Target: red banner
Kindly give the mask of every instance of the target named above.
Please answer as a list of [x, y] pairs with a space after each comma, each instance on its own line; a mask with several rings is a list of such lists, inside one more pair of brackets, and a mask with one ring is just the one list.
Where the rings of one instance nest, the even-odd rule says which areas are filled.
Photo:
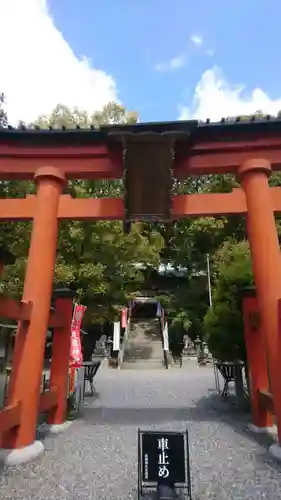
[[80, 331], [83, 317], [87, 307], [79, 304], [75, 304], [71, 328], [71, 334], [70, 357], [70, 367], [74, 368], [78, 368], [82, 366], [83, 362]]
[[127, 310], [125, 307], [123, 310], [122, 308], [121, 317], [121, 326], [122, 328], [126, 328], [127, 324]]

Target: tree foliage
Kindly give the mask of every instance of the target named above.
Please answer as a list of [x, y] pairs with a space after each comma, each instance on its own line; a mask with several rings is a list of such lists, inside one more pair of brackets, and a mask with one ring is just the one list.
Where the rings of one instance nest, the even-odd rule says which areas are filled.
[[[244, 359], [243, 325], [239, 300], [239, 289], [253, 282], [244, 218], [240, 216], [218, 218], [205, 217], [175, 221], [171, 224], [159, 223], [134, 223], [130, 234], [124, 234], [122, 223], [114, 221], [69, 221], [60, 223], [60, 228], [54, 286], [67, 286], [75, 290], [75, 299], [87, 305], [86, 326], [93, 333], [99, 324], [110, 325], [130, 296], [141, 288], [150, 272], [158, 269], [160, 263], [169, 263], [176, 269], [185, 269], [187, 274], [183, 284], [158, 297], [168, 313], [171, 335], [181, 338], [187, 331], [193, 339], [198, 335], [205, 336], [214, 355], [222, 359]], [[115, 103], [109, 103], [102, 111], [91, 114], [77, 108], [71, 109], [59, 103], [49, 116], [40, 116], [36, 122], [25, 126], [47, 128], [97, 128], [109, 124], [137, 123], [138, 115]], [[29, 245], [31, 223], [1, 222], [0, 244], [9, 248], [17, 257], [15, 265], [7, 267], [1, 287], [6, 292], [15, 296], [21, 296]], [[205, 175], [184, 180], [174, 180], [173, 194], [185, 194], [230, 192], [239, 185], [232, 175]], [[122, 197], [124, 192], [122, 180], [107, 181], [70, 180], [67, 187], [69, 193], [77, 198]], [[0, 198], [14, 197], [19, 198], [35, 192], [34, 182], [12, 180], [0, 182]], [[210, 254], [213, 295], [213, 308], [209, 309], [207, 282], [206, 254]], [[7, 127], [8, 119], [4, 109], [4, 96], [0, 93], [0, 126]], [[281, 173], [274, 173], [269, 181], [272, 186], [281, 186]], [[262, 119], [263, 115], [257, 111], [254, 119]], [[278, 231], [281, 236], [280, 220], [276, 220]], [[251, 117], [240, 117], [244, 121]]]
[[234, 241], [225, 241], [214, 257], [214, 265], [215, 277], [213, 301], [213, 307], [209, 309], [204, 319], [204, 324], [206, 336], [211, 351], [216, 358], [223, 360], [245, 360], [246, 358], [244, 339], [243, 320], [241, 310], [241, 292], [245, 287], [253, 284], [253, 277], [250, 258], [248, 242], [242, 241], [238, 243]]

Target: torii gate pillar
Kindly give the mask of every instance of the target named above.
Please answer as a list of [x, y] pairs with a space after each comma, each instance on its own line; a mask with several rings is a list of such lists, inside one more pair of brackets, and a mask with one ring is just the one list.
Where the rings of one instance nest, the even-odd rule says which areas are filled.
[[247, 221], [247, 228], [252, 260], [252, 266], [256, 285], [258, 305], [261, 314], [262, 328], [264, 335], [264, 344], [267, 350], [268, 357], [269, 371], [277, 425], [279, 446], [273, 444], [272, 453], [278, 448], [279, 458], [281, 458], [281, 383], [280, 375], [281, 357], [281, 349], [278, 312], [278, 300], [281, 296], [281, 261], [279, 244], [269, 187], [268, 178], [271, 172], [271, 164], [265, 159], [249, 159], [239, 167], [239, 171], [242, 187], [245, 193], [248, 212]]
[[[58, 230], [58, 213], [59, 201], [65, 179], [64, 175], [57, 169], [52, 167], [43, 167], [36, 173], [35, 178], [38, 185], [36, 204], [29, 254], [24, 287], [23, 299], [32, 302], [33, 305], [28, 328], [19, 323], [18, 327], [8, 399], [8, 404], [20, 402], [21, 408], [20, 425], [4, 433], [1, 444], [3, 448], [27, 455], [37, 454], [43, 446], [42, 443], [34, 441], [36, 436], [36, 431], [44, 353], [50, 308], [54, 270], [56, 257]], [[36, 444], [34, 451], [30, 448]]]

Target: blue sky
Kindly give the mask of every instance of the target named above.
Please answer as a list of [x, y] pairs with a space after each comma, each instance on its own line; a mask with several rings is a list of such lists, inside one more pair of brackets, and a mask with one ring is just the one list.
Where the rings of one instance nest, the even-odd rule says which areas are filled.
[[[142, 121], [161, 120], [196, 117], [217, 119], [221, 116], [253, 112], [260, 108], [273, 114], [281, 107], [281, 76], [279, 31], [281, 12], [281, 3], [276, 0], [253, 0], [230, 2], [219, 0], [173, 0], [79, 0], [0, 0], [1, 11], [7, 14], [7, 25], [14, 23], [18, 14], [18, 30], [13, 32], [22, 46], [23, 55], [15, 56], [16, 49], [5, 66], [11, 65], [11, 57], [26, 58], [30, 59], [25, 66], [29, 68], [35, 62], [32, 75], [38, 80], [44, 72], [45, 82], [43, 103], [38, 87], [31, 92], [32, 85], [30, 72], [24, 71], [24, 78], [29, 82], [30, 94], [34, 101], [34, 113], [48, 112], [54, 99], [65, 100], [65, 104], [82, 106], [90, 110], [103, 104], [109, 97], [117, 98], [127, 107], [139, 112]], [[1, 75], [4, 66], [0, 54], [0, 86], [3, 80], [13, 115], [16, 102], [24, 115], [28, 114], [11, 79]], [[23, 42], [21, 24], [29, 41]], [[42, 49], [42, 59], [46, 61], [45, 70], [38, 49]], [[86, 69], [83, 57], [88, 60]], [[96, 97], [90, 96], [92, 89]], [[48, 89], [52, 96], [46, 96]]]

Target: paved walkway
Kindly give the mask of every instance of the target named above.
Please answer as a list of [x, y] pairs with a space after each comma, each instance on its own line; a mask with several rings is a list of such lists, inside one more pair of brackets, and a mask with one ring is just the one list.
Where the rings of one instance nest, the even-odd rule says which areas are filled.
[[[128, 500], [136, 497], [137, 471], [137, 428], [189, 429], [191, 442], [191, 460], [194, 500], [259, 500], [263, 499], [272, 500], [281, 499], [281, 466], [270, 459], [265, 444], [259, 443], [248, 433], [244, 431], [246, 422], [234, 410], [230, 411], [214, 393], [214, 381], [212, 368], [195, 368], [193, 363], [189, 368], [178, 370], [154, 370], [149, 372], [101, 370], [97, 377], [97, 387], [100, 393], [100, 400], [87, 400], [84, 418], [76, 421], [63, 435], [45, 438], [46, 452], [43, 458], [36, 463], [2, 472], [0, 480], [0, 498], [4, 500], [55, 500]], [[220, 414], [216, 409], [219, 404]]]

